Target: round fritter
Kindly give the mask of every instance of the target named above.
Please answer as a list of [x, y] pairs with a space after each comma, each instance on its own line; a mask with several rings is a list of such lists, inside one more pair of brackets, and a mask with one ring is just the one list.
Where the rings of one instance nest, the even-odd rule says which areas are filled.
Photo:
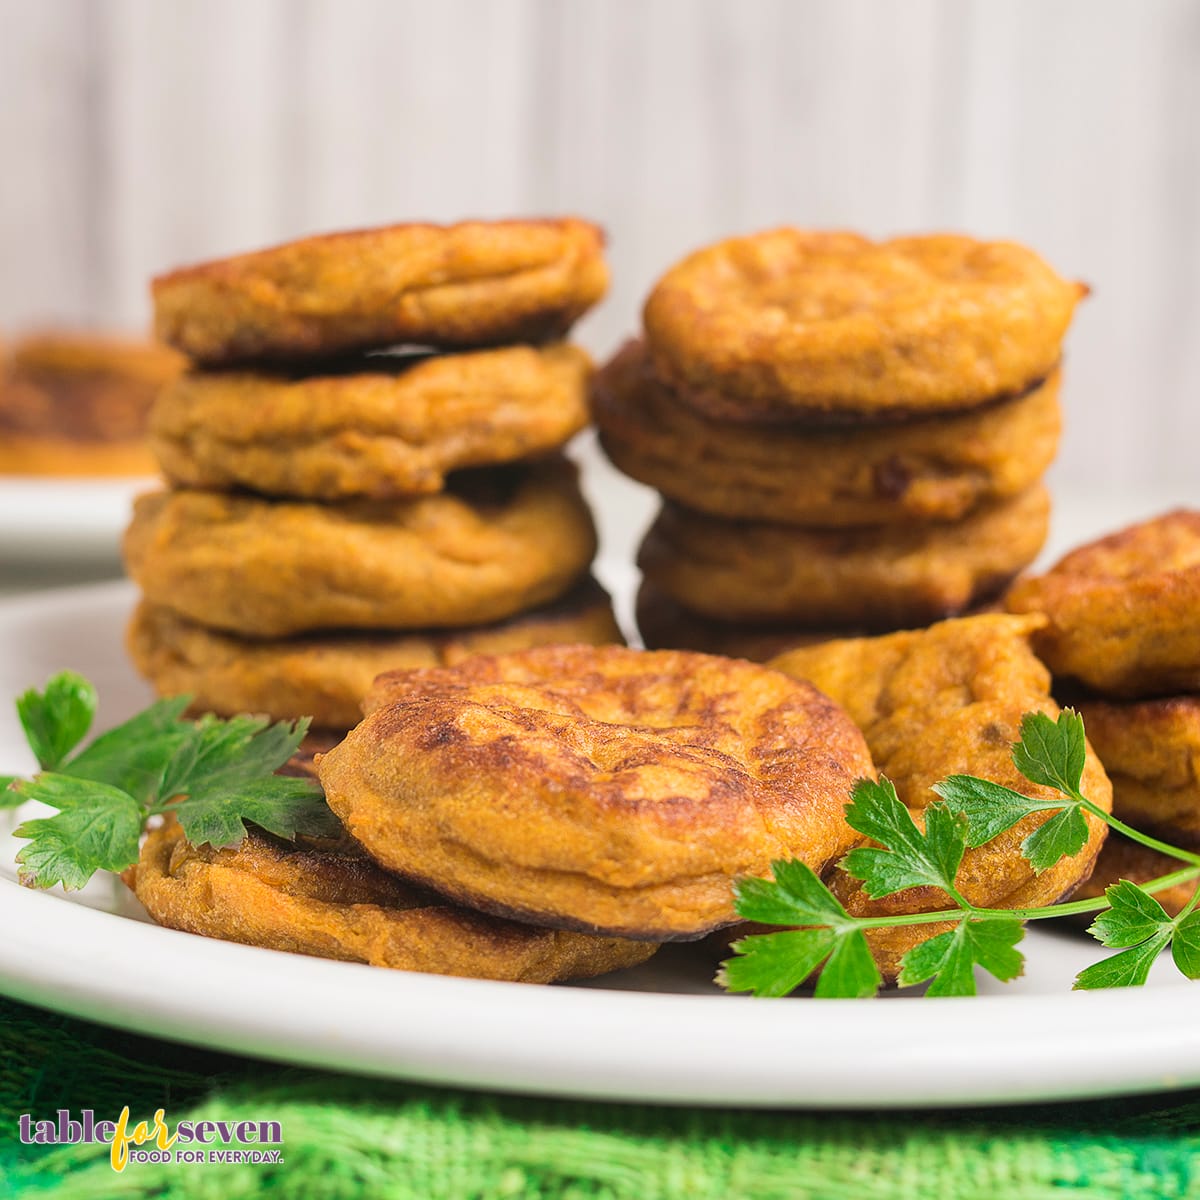
[[454, 349], [558, 338], [605, 293], [608, 281], [601, 230], [588, 222], [569, 218], [554, 220], [469, 221], [451, 225], [405, 224], [318, 236], [174, 271], [155, 279], [152, 286], [157, 337], [206, 365], [309, 359], [343, 351], [407, 344]]
[[1177, 844], [1200, 847], [1200, 696], [1191, 695], [1163, 699], [1116, 703], [1088, 699], [1078, 705], [1089, 737], [1112, 780], [1115, 815], [1139, 829], [1150, 830]]
[[[1075, 899], [1102, 897], [1107, 887], [1121, 880], [1127, 880], [1142, 885], [1175, 872], [1187, 865], [1181, 861], [1145, 847], [1115, 832], [1111, 832], [1100, 852], [1091, 876], [1075, 893]], [[1190, 900], [1198, 885], [1195, 880], [1156, 890], [1153, 894], [1170, 916], [1177, 916]]]
[[153, 474], [156, 466], [146, 444], [147, 417], [157, 392], [183, 369], [184, 359], [165, 347], [103, 335], [61, 332], [32, 335], [18, 342], [0, 377], [0, 472], [76, 475]]
[[969, 408], [992, 399], [1023, 393], [1053, 370], [1075, 306], [1087, 289], [1062, 279], [1032, 251], [1015, 243], [978, 241], [958, 234], [905, 237], [877, 243], [855, 234], [784, 228], [724, 241], [694, 253], [668, 272], [649, 295], [644, 314], [647, 339], [660, 378], [685, 394], [689, 403], [713, 416], [730, 419], [895, 416]]
[[529, 467], [474, 472], [457, 478], [452, 491], [412, 500], [344, 502], [338, 505], [273, 500], [201, 491], [157, 492], [139, 497], [124, 542], [125, 563], [148, 600], [210, 627], [248, 635], [273, 637], [320, 629], [414, 629], [463, 627], [501, 620], [558, 598], [585, 572], [596, 549], [594, 526], [569, 463], [556, 459]]
[[[796, 678], [808, 680], [845, 707], [863, 731], [879, 772], [894, 783], [898, 796], [921, 825], [923, 809], [938, 799], [931, 787], [951, 774], [974, 774], [1036, 798], [1052, 799], [1060, 794], [1026, 781], [1013, 764], [1010, 746], [1019, 739], [1021, 716], [1034, 709], [1055, 717], [1059, 710], [1049, 693], [1050, 675], [1029, 646], [1030, 635], [1041, 625], [1041, 618], [990, 614], [939, 623], [925, 630], [834, 642], [790, 651], [770, 665]], [[1049, 811], [1027, 818], [985, 845], [965, 852], [956, 882], [968, 902], [981, 907], [1020, 908], [1050, 904], [1071, 893], [1090, 873], [1108, 827], [1097, 818], [1088, 817], [1089, 839], [1082, 851], [1036, 875], [1020, 851], [1021, 840], [1053, 814]], [[880, 900], [868, 900], [859, 882], [838, 868], [828, 882], [850, 912], [860, 915], [888, 915], [956, 907], [943, 892], [932, 888], [910, 889]], [[883, 975], [894, 979], [905, 951], [945, 929], [942, 925], [885, 929], [868, 935]], [[1082, 781], [1082, 793], [1106, 811], [1111, 811], [1112, 787], [1098, 756], [1089, 751]]]
[[638, 558], [644, 574], [653, 585], [691, 611], [714, 620], [889, 628], [919, 625], [957, 613], [1000, 592], [1038, 553], [1047, 535], [1050, 501], [1040, 484], [1017, 497], [984, 506], [958, 523], [820, 531], [785, 525], [726, 520], [699, 514], [668, 501], [647, 535]]
[[360, 358], [344, 370], [300, 377], [246, 372], [191, 372], [164, 391], [153, 411], [150, 440], [165, 475], [176, 484], [204, 488], [243, 487], [263, 494], [333, 500], [358, 496], [381, 498], [434, 493], [442, 490], [448, 470], [522, 460], [558, 449], [587, 423], [586, 386], [591, 364], [585, 352], [565, 344], [542, 349], [515, 347], [438, 357], [369, 356]]
[[134, 664], [161, 695], [191, 694], [195, 711], [231, 716], [243, 712], [265, 713], [277, 720], [310, 716], [317, 727], [347, 730], [361, 719], [360, 703], [375, 677], [386, 670], [453, 665], [472, 655], [497, 653], [554, 643], [619, 644], [623, 639], [614, 618], [609, 596], [590, 578], [556, 603], [496, 624], [459, 630], [426, 631], [407, 634], [334, 633], [285, 639], [245, 639], [206, 628], [161, 606], [142, 603], [135, 612], [126, 639]]
[[854, 631], [819, 631], [797, 627], [732, 624], [708, 619], [692, 613], [648, 582], [643, 582], [636, 597], [636, 621], [643, 644], [649, 649], [683, 649], [765, 663], [790, 648], [848, 636]]
[[285, 842], [253, 829], [237, 848], [194, 847], [187, 842], [178, 823], [172, 819], [146, 838], [138, 863], [124, 878], [159, 925], [234, 942], [314, 956], [429, 973], [535, 983], [590, 977], [642, 963], [657, 949], [645, 943], [530, 927], [458, 908], [383, 871], [350, 842], [315, 847]]
[[1021, 397], [968, 412], [900, 423], [859, 425], [853, 428], [818, 428], [797, 423], [765, 425], [716, 420], [694, 411], [656, 378], [642, 344], [630, 343], [596, 377], [592, 392], [593, 410], [603, 447], [618, 469], [692, 509], [718, 516], [764, 520], [822, 528], [932, 520], [957, 520], [986, 501], [1015, 495], [1036, 483], [1054, 459], [1061, 425], [1058, 371]]
[[862, 737], [844, 712], [813, 688], [749, 663], [694, 654], [575, 646], [546, 648], [468, 660], [455, 668], [388, 673], [378, 679], [364, 704], [368, 717], [317, 764], [329, 803], [352, 834], [380, 863], [470, 906], [540, 924], [657, 941], [694, 938], [735, 920], [731, 881], [742, 874], [767, 875], [773, 859], [799, 857], [818, 870], [854, 843], [842, 813], [854, 780], [873, 771]]
[[1109, 696], [1134, 697], [1200, 690], [1200, 511], [1180, 509], [1097, 540], [1068, 554], [1044, 575], [1018, 581], [1006, 600], [1013, 612], [1044, 612], [1050, 624], [1036, 637], [1035, 648], [1056, 676], [1074, 678]]

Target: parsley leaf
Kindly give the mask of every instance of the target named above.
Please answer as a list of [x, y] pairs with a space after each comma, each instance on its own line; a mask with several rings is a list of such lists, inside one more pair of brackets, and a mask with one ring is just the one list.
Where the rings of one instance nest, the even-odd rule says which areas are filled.
[[21, 883], [45, 888], [61, 882], [65, 890], [81, 889], [96, 870], [122, 871], [138, 860], [138, 842], [144, 820], [140, 804], [126, 792], [113, 786], [45, 772], [33, 780], [18, 782], [17, 789], [23, 800], [37, 800], [62, 810], [54, 816], [24, 821], [14, 832], [16, 836], [30, 841], [17, 855]]
[[920, 943], [904, 955], [897, 981], [900, 986], [910, 986], [932, 979], [927, 996], [963, 996], [976, 994], [974, 966], [979, 965], [1004, 983], [1018, 977], [1023, 971], [1023, 956], [1014, 948], [1023, 936], [1023, 924], [1017, 919], [982, 920], [963, 918], [952, 929]]
[[202, 787], [174, 808], [188, 841], [195, 845], [210, 844], [217, 848], [238, 844], [246, 834], [245, 822], [249, 821], [278, 836], [292, 839], [300, 832], [318, 836], [333, 836], [339, 831], [340, 825], [326, 804], [320, 786], [312, 779], [273, 776], [224, 786]]
[[825, 961], [815, 992], [819, 998], [870, 996], [877, 992], [881, 979], [865, 938], [843, 906], [806, 864], [793, 860], [772, 863], [773, 880], [746, 877], [735, 882], [735, 906], [740, 916], [759, 923], [800, 925], [808, 928], [748, 936], [733, 944], [736, 957], [724, 963], [717, 980], [731, 991], [750, 991], [761, 996], [785, 996], [798, 987]]
[[1089, 833], [1087, 821], [1079, 804], [1072, 804], [1042, 824], [1024, 839], [1020, 848], [1037, 875], [1053, 866], [1064, 857], [1073, 857], [1081, 852], [1088, 840]]
[[[1171, 940], [1175, 931], [1175, 923], [1158, 901], [1140, 886], [1127, 880], [1122, 880], [1106, 889], [1105, 895], [1111, 908], [1097, 917], [1088, 931], [1106, 947], [1129, 947], [1120, 953], [1087, 968], [1077, 976], [1074, 987], [1082, 990], [1144, 984], [1155, 959]], [[1190, 947], [1185, 946], [1184, 957], [1187, 962]]]
[[87, 733], [95, 715], [97, 700], [95, 689], [86, 679], [72, 672], [64, 671], [50, 678], [42, 693], [31, 687], [16, 700], [17, 711], [28, 742], [42, 770], [56, 770]]
[[14, 808], [19, 806], [26, 801], [10, 786], [16, 782], [18, 777], [10, 776], [0, 776], [0, 809]]
[[1023, 716], [1021, 724], [1021, 739], [1013, 746], [1012, 757], [1014, 763], [1023, 776], [1031, 781], [1057, 790], [1074, 797], [1078, 797], [1086, 755], [1086, 743], [1082, 718], [1070, 708], [1061, 711], [1056, 721], [1044, 713], [1031, 711]]
[[1061, 799], [1050, 801], [1034, 799], [1006, 786], [970, 775], [953, 775], [933, 785], [932, 789], [952, 810], [964, 814], [968, 821], [967, 846], [974, 848], [989, 842], [1033, 812], [1063, 809], [1067, 802]]
[[862, 881], [868, 896], [877, 899], [911, 887], [935, 886], [954, 896], [954, 880], [965, 849], [967, 820], [941, 803], [931, 805], [924, 810], [925, 830], [918, 828], [908, 810], [899, 800], [891, 782], [881, 775], [878, 783], [865, 779], [857, 782], [846, 810], [846, 820], [851, 827], [880, 843], [882, 848], [860, 847], [850, 851], [841, 864], [846, 871]]
[[1175, 964], [1182, 974], [1190, 979], [1200, 978], [1200, 912], [1192, 911], [1177, 921], [1172, 946], [1172, 954]]
[[162, 700], [96, 739], [73, 757], [69, 757], [89, 726], [95, 707], [95, 689], [79, 676], [65, 672], [53, 678], [41, 694], [32, 689], [18, 701], [24, 726], [43, 771], [30, 780], [17, 780], [0, 798], [0, 807], [35, 799], [60, 810], [55, 816], [26, 820], [14, 833], [29, 842], [18, 854], [20, 881], [30, 886], [81, 888], [96, 870], [121, 871], [137, 861], [139, 836], [148, 817], [175, 809], [190, 841], [224, 846], [240, 842], [250, 821], [282, 837], [333, 834], [340, 828], [315, 781], [273, 774], [295, 752], [308, 727], [308, 721], [269, 723], [265, 718], [244, 716], [225, 721], [211, 715], [194, 722], [183, 718], [190, 697]]

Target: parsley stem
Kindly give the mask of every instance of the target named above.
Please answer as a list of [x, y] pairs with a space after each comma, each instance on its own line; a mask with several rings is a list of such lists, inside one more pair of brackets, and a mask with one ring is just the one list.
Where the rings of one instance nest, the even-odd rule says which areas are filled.
[[1113, 829], [1130, 839], [1148, 848], [1170, 857], [1186, 862], [1194, 866], [1200, 867], [1200, 856], [1146, 834], [1125, 823], [1104, 810], [1081, 794], [1076, 792], [1071, 795], [1089, 812], [1104, 821]]
[[[997, 920], [1001, 919], [1038, 920], [1103, 911], [1111, 906], [1103, 896], [1030, 909], [976, 908], [964, 902], [963, 908], [874, 917], [851, 917], [858, 929], [885, 928], [913, 925], [954, 922], [965, 919]], [[1200, 862], [1140, 885], [1145, 890], [1152, 893], [1200, 878]], [[1200, 901], [1200, 889], [1189, 903], [1192, 907]]]

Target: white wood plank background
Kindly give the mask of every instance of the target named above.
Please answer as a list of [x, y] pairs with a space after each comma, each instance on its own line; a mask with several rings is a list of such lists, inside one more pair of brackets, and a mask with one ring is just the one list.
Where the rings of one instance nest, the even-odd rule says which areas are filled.
[[138, 328], [147, 321], [146, 278], [158, 269], [323, 229], [408, 219], [576, 211], [609, 228], [615, 288], [580, 334], [600, 354], [636, 327], [641, 299], [658, 272], [686, 250], [720, 236], [783, 222], [884, 232], [945, 228], [1023, 239], [1096, 290], [1078, 320], [1069, 348], [1069, 434], [1056, 475], [1070, 486], [1173, 487], [1194, 498], [1200, 422], [1200, 4], [1193, 0], [477, 0], [0, 0], [0, 332], [52, 320]]

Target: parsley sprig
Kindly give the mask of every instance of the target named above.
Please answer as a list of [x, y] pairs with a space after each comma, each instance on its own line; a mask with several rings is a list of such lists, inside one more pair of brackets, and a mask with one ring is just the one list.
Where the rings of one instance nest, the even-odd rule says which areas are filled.
[[[1082, 717], [1068, 708], [1055, 720], [1040, 712], [1026, 713], [1011, 757], [1023, 778], [1060, 794], [1043, 800], [968, 774], [950, 776], [932, 789], [941, 799], [924, 809], [924, 828], [919, 828], [888, 779], [858, 781], [846, 810], [848, 824], [876, 844], [852, 849], [839, 864], [875, 900], [915, 887], [940, 889], [955, 907], [936, 911], [866, 917], [852, 915], [813, 871], [798, 860], [773, 863], [773, 880], [745, 878], [735, 883], [735, 909], [749, 921], [793, 928], [745, 937], [732, 944], [735, 956], [723, 964], [717, 980], [730, 990], [765, 996], [785, 996], [817, 973], [815, 996], [852, 998], [876, 995], [882, 981], [866, 939], [869, 930], [928, 924], [952, 925], [912, 947], [902, 958], [897, 983], [904, 987], [928, 982], [927, 995], [974, 995], [976, 966], [1007, 982], [1023, 973], [1023, 956], [1017, 948], [1027, 921], [1098, 912], [1089, 931], [1103, 946], [1121, 951], [1079, 972], [1074, 987], [1088, 989], [1143, 984], [1158, 953], [1170, 945], [1175, 964], [1188, 979], [1200, 978], [1200, 890], [1177, 916], [1171, 918], [1152, 893], [1200, 878], [1200, 856], [1148, 836], [1106, 813], [1081, 792], [1086, 747]], [[1020, 850], [1037, 874], [1080, 852], [1088, 842], [1088, 814], [1128, 837], [1187, 865], [1143, 886], [1124, 879], [1106, 889], [1104, 900], [1086, 900], [1022, 910], [981, 908], [971, 904], [955, 886], [965, 849], [983, 846], [1031, 814], [1054, 812], [1023, 840]]]
[[0, 777], [0, 807], [13, 807], [34, 799], [59, 810], [54, 816], [25, 820], [13, 833], [29, 842], [17, 855], [20, 882], [35, 887], [82, 888], [97, 870], [119, 872], [137, 862], [140, 836], [149, 818], [174, 811], [192, 844], [234, 845], [245, 836], [247, 820], [279, 836], [334, 834], [338, 827], [316, 782], [272, 773], [295, 753], [308, 728], [308, 720], [270, 724], [265, 717], [239, 716], [225, 721], [209, 714], [195, 721], [183, 719], [190, 697], [163, 699], [79, 749], [94, 720], [98, 698], [92, 684], [73, 672], [61, 672], [50, 679], [44, 690], [29, 689], [17, 701], [17, 710], [28, 742], [42, 770], [31, 778]]

